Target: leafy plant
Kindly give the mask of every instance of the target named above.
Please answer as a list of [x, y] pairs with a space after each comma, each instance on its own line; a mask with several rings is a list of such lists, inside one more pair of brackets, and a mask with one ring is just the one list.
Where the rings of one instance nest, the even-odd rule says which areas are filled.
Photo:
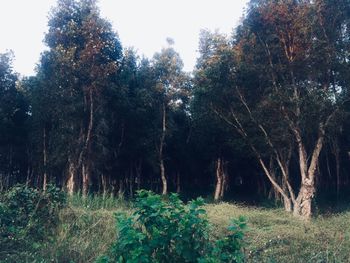
[[124, 213], [119, 213], [116, 215], [117, 239], [108, 253], [109, 254], [98, 259], [98, 262], [121, 262], [131, 263], [142, 262], [146, 263], [151, 262], [199, 262], [203, 263], [208, 262], [242, 262], [244, 257], [242, 252], [243, 238], [243, 231], [246, 226], [244, 218], [232, 221], [232, 225], [229, 228], [230, 234], [219, 240], [211, 240], [210, 236], [210, 225], [207, 219], [206, 212], [201, 206], [204, 204], [203, 199], [199, 198], [185, 205], [176, 194], [170, 194], [165, 201], [162, 197], [149, 191], [141, 190], [138, 194], [135, 204], [135, 211], [131, 216]]
[[64, 206], [66, 199], [64, 193], [54, 186], [49, 185], [45, 191], [41, 191], [24, 185], [16, 185], [0, 196], [0, 244], [1, 248], [0, 256], [0, 260], [9, 261], [13, 260], [19, 255], [37, 251], [44, 241], [49, 241], [53, 235], [58, 223], [58, 211]]

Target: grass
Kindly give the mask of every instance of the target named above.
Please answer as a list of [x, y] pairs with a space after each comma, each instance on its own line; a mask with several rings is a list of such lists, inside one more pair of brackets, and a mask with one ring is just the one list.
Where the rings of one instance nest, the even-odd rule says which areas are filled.
[[319, 216], [310, 222], [303, 222], [280, 209], [262, 209], [250, 207], [244, 207], [237, 205], [225, 203], [211, 204], [206, 206], [209, 218], [215, 228], [215, 232], [219, 235], [223, 234], [226, 226], [230, 218], [242, 215], [247, 217], [249, 228], [246, 239], [247, 243], [246, 251], [248, 262], [350, 262], [350, 212], [346, 212], [326, 217]]
[[[319, 216], [308, 223], [303, 222], [280, 209], [250, 207], [229, 203], [220, 203], [218, 204], [207, 204], [205, 208], [212, 226], [214, 236], [219, 236], [224, 234], [231, 218], [236, 218], [241, 215], [247, 218], [249, 228], [246, 234], [246, 248], [247, 262], [350, 262], [350, 212], [346, 212], [324, 216]], [[109, 197], [91, 197], [83, 199], [79, 196], [70, 197], [68, 207], [61, 211], [58, 233], [53, 245], [45, 247], [45, 255], [55, 262], [94, 262], [97, 257], [103, 254], [114, 240], [116, 232], [115, 227], [114, 213], [120, 211], [132, 212], [127, 202]]]

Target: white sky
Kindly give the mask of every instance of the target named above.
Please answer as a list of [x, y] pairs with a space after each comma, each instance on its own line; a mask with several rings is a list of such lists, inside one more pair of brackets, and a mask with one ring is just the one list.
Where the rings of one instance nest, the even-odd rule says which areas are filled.
[[[140, 55], [151, 57], [165, 45], [167, 36], [173, 38], [175, 42], [175, 48], [183, 59], [186, 71], [192, 71], [196, 61], [200, 28], [213, 30], [217, 29], [221, 32], [229, 35], [237, 24], [243, 13], [247, 0], [117, 0], [99, 0], [102, 17], [107, 18], [113, 25], [114, 30], [118, 32], [123, 47], [133, 46]], [[24, 75], [33, 75], [35, 66], [39, 60], [40, 54], [45, 48], [43, 43], [44, 35], [47, 30], [48, 13], [51, 7], [55, 5], [56, 0], [0, 0], [0, 53], [11, 50], [15, 53], [14, 70]]]

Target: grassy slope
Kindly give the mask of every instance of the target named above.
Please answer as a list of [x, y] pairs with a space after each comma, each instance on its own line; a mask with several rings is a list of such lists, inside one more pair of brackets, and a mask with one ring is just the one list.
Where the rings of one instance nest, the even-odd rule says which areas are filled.
[[319, 217], [308, 223], [303, 222], [280, 209], [264, 209], [250, 208], [224, 203], [216, 205], [207, 205], [207, 211], [211, 222], [215, 225], [217, 232], [221, 234], [225, 231], [224, 227], [231, 217], [236, 217], [240, 215], [244, 215], [248, 218], [249, 229], [247, 236], [247, 240], [248, 244], [246, 250], [248, 257], [248, 261], [253, 262], [350, 262], [350, 212], [326, 217]]
[[[308, 223], [304, 223], [279, 209], [261, 209], [225, 203], [209, 204], [205, 206], [210, 221], [213, 225], [213, 235], [223, 235], [229, 223], [229, 219], [244, 215], [248, 220], [249, 229], [247, 233], [247, 242], [246, 251], [248, 258], [248, 262], [350, 262], [350, 212], [324, 217], [319, 217]], [[70, 206], [61, 213], [61, 223], [57, 240], [53, 246], [48, 247], [46, 253], [50, 253], [50, 258], [55, 258], [57, 262], [92, 262], [108, 248], [115, 238], [114, 213], [118, 211], [130, 211], [123, 202], [116, 202], [112, 199], [91, 199], [83, 201], [78, 198], [70, 201]]]

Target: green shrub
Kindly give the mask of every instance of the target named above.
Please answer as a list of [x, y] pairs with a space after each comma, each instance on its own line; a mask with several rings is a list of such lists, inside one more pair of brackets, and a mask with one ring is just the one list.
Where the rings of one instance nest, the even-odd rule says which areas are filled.
[[106, 256], [99, 258], [98, 262], [124, 262], [128, 263], [169, 262], [198, 262], [202, 263], [217, 262], [242, 262], [244, 257], [242, 252], [243, 236], [243, 231], [246, 226], [244, 218], [233, 221], [229, 229], [230, 234], [219, 240], [211, 240], [210, 229], [205, 210], [201, 208], [204, 203], [202, 199], [198, 199], [190, 202], [186, 205], [180, 200], [176, 194], [172, 194], [164, 201], [162, 197], [151, 192], [142, 190], [138, 194], [135, 204], [135, 212], [130, 216], [124, 213], [119, 213], [116, 215], [117, 239]]
[[50, 241], [58, 224], [58, 212], [65, 203], [65, 194], [57, 188], [51, 185], [48, 186], [46, 191], [41, 191], [22, 185], [17, 185], [0, 195], [0, 245], [1, 249], [0, 256], [0, 261], [9, 261], [20, 260], [19, 256], [28, 255], [38, 251], [43, 242]]

